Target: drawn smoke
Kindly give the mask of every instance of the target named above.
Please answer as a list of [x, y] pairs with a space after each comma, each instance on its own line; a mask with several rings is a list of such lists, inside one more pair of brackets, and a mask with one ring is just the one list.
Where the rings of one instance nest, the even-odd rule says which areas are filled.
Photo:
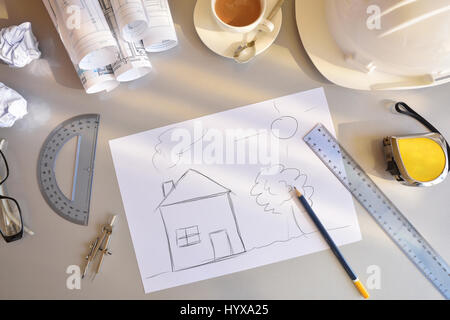
[[160, 171], [171, 169], [177, 166], [181, 161], [183, 156], [191, 150], [197, 142], [201, 142], [208, 130], [202, 130], [200, 133], [198, 138], [186, 145], [180, 144], [182, 137], [196, 137], [194, 133], [184, 128], [172, 128], [165, 131], [158, 136], [158, 142], [155, 146], [152, 161], [154, 168]]
[[172, 133], [178, 128], [173, 128], [163, 132], [163, 133], [158, 136], [158, 144], [154, 148], [155, 152], [152, 159], [153, 166], [158, 170], [166, 170], [175, 167], [178, 163], [181, 157], [181, 155], [174, 158], [172, 152], [173, 148], [178, 142], [173, 140]]
[[307, 185], [307, 175], [302, 173], [297, 168], [287, 168], [283, 165], [279, 164], [274, 166], [263, 168], [258, 174], [255, 180], [255, 184], [251, 187], [250, 195], [254, 196], [257, 204], [262, 207], [264, 212], [282, 216], [286, 219], [288, 226], [288, 238], [294, 237], [312, 232], [316, 230], [306, 213], [297, 203], [293, 191], [295, 187], [302, 193], [309, 202], [312, 207], [313, 203], [312, 198], [314, 192], [314, 188]]

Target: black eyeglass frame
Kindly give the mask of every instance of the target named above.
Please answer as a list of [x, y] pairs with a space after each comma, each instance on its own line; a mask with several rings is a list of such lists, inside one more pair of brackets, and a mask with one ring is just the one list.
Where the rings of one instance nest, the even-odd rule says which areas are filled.
[[[23, 225], [22, 212], [19, 204], [16, 199], [7, 196], [1, 195], [0, 196], [0, 201], [3, 200], [8, 200], [14, 202], [18, 209], [21, 223], [21, 228], [20, 230], [17, 234], [9, 236], [5, 236], [2, 232], [0, 229], [0, 232], [1, 236], [2, 236], [7, 243], [8, 243], [21, 239], [23, 236]], [[0, 185], [2, 185], [8, 179], [9, 175], [9, 167], [5, 156], [3, 152], [0, 150], [0, 155], [3, 160], [5, 164], [6, 172], [6, 176], [0, 181]]]

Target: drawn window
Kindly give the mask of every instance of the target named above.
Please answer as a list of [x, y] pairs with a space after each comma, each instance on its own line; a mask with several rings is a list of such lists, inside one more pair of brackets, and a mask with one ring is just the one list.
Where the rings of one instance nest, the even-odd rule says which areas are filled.
[[193, 226], [189, 227], [183, 228], [176, 230], [176, 235], [177, 243], [178, 247], [185, 247], [193, 245], [200, 243], [200, 236], [198, 228], [198, 226]]

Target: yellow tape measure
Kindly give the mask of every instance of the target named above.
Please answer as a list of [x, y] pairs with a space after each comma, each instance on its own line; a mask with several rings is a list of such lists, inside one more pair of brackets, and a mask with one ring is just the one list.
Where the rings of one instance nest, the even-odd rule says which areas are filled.
[[404, 184], [412, 186], [430, 186], [442, 182], [447, 176], [449, 169], [449, 161], [450, 149], [444, 137], [440, 134], [438, 130], [406, 104], [402, 102], [398, 102], [395, 107], [396, 111], [403, 114], [411, 116], [420, 122], [432, 132], [430, 133], [405, 136], [393, 136], [387, 137], [383, 140], [385, 155], [388, 166], [387, 171], [391, 173], [396, 179]]

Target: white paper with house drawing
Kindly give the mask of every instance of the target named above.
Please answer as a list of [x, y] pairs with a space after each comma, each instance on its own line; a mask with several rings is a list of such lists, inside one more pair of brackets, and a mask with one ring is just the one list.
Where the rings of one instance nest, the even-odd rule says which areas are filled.
[[[327, 245], [290, 192], [295, 185], [307, 198], [338, 245], [359, 241], [361, 236], [351, 196], [301, 139], [320, 121], [334, 134], [334, 129], [323, 89], [316, 89], [267, 101], [140, 133], [110, 141], [110, 146], [126, 214], [145, 291], [151, 292], [273, 263], [326, 249]], [[179, 138], [190, 136], [190, 140]]]

